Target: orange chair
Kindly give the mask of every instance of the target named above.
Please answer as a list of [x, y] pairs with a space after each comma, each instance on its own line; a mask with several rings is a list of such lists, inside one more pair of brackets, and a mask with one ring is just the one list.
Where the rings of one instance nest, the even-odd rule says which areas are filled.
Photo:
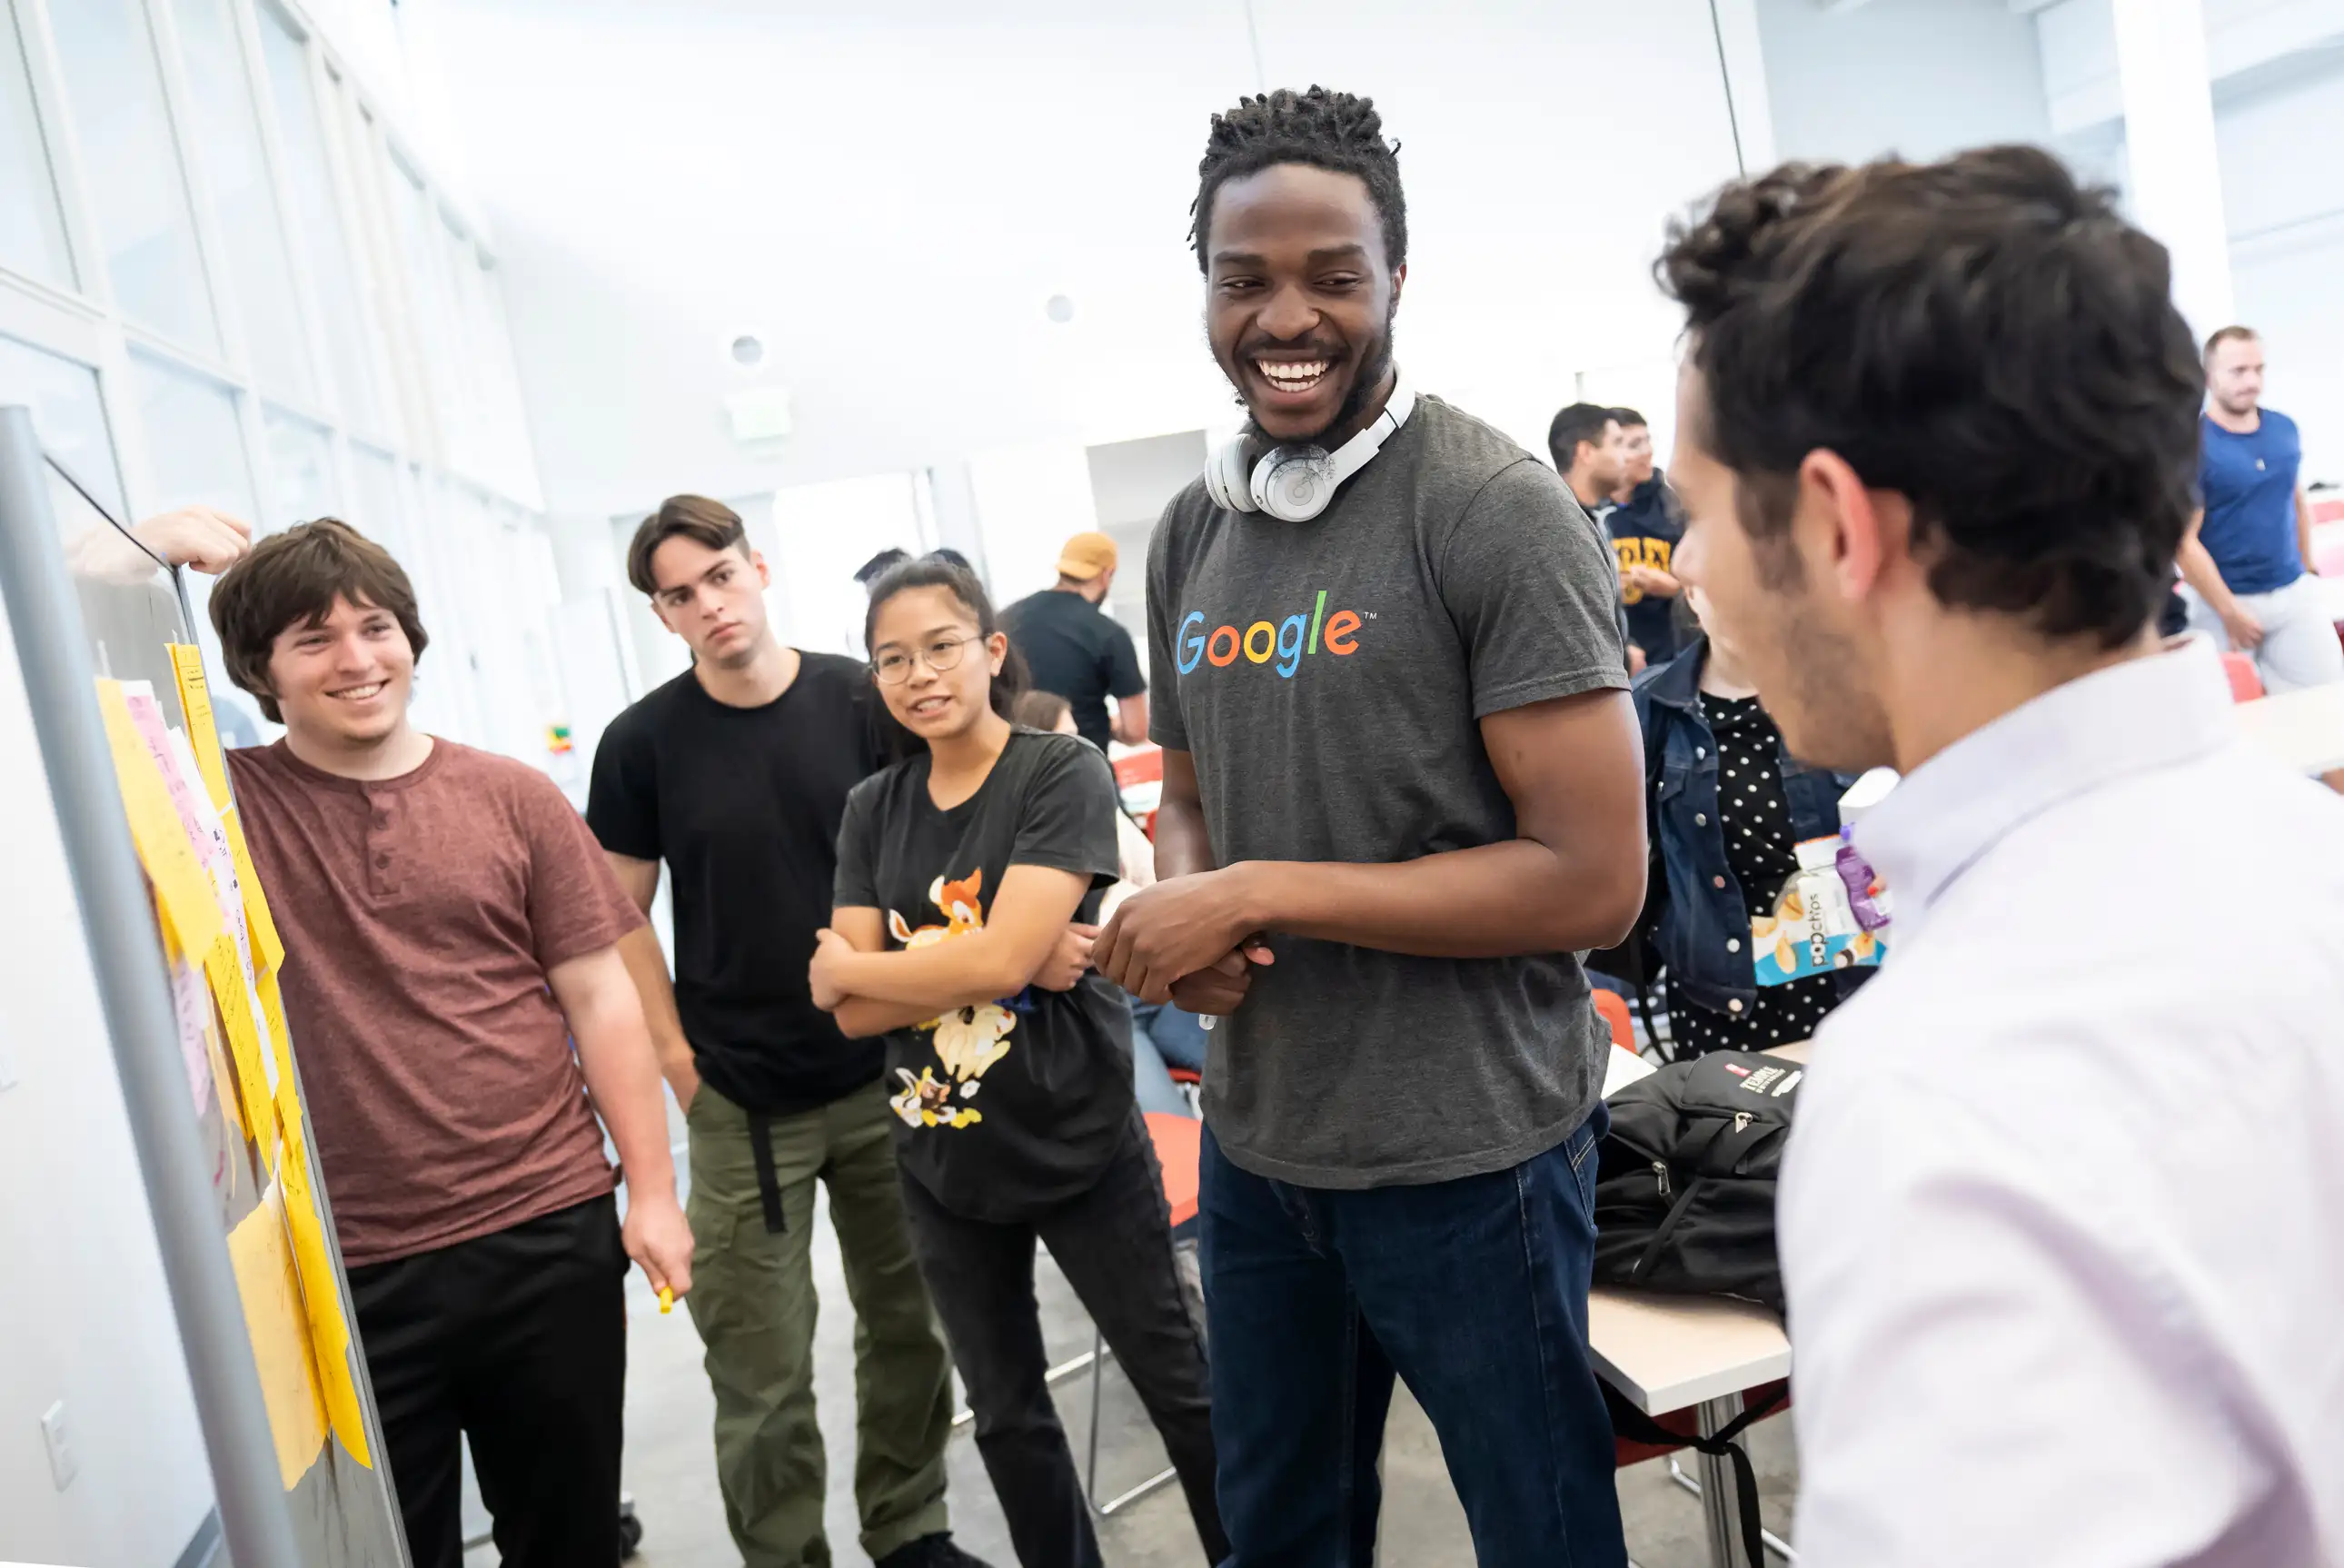
[[2243, 703], [2260, 699], [2266, 693], [2252, 658], [2244, 652], [2229, 651], [2221, 655], [2235, 703]]
[[1626, 1000], [1617, 993], [1598, 987], [1592, 991], [1597, 1009], [1609, 1026], [1613, 1044], [1634, 1054], [1637, 1049], [1632, 1017]]
[[[1171, 1224], [1176, 1231], [1196, 1219], [1199, 1206], [1202, 1123], [1194, 1118], [1159, 1112], [1147, 1112], [1144, 1118], [1159, 1163]], [[1106, 1353], [1102, 1336], [1095, 1324], [1091, 1370], [1092, 1407], [1086, 1492], [1101, 1515], [1111, 1515], [1174, 1479], [1177, 1472], [1169, 1466], [1132, 1490], [1103, 1503], [1098, 1500], [1096, 1488], [1103, 1366]]]

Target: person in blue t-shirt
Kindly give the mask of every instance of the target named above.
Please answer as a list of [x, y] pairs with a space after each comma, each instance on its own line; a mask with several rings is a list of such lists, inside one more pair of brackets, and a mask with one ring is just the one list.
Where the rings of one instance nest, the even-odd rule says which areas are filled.
[[2187, 585], [2191, 626], [2215, 637], [2218, 644], [2251, 653], [2266, 691], [2285, 691], [2344, 680], [2344, 652], [2329, 609], [2310, 569], [2310, 509], [2299, 480], [2302, 448], [2297, 426], [2288, 416], [2260, 407], [2265, 362], [2261, 341], [2251, 329], [2231, 325], [2214, 333], [2205, 348], [2208, 403], [2201, 416], [2200, 510], [2191, 523], [2177, 561]]

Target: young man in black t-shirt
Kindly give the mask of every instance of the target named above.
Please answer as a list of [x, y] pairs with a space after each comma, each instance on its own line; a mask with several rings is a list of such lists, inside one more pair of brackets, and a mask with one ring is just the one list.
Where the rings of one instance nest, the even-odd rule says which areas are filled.
[[[1103, 610], [1118, 565], [1118, 548], [1106, 533], [1086, 532], [1068, 539], [1058, 564], [1058, 584], [1008, 605], [1002, 614], [1003, 625], [1026, 663], [1030, 687], [1066, 698], [1074, 713], [1078, 733], [1105, 752], [1111, 738], [1135, 746], [1148, 738], [1147, 687], [1131, 634]], [[1116, 705], [1111, 717], [1106, 704], [1111, 698]]]
[[856, 1311], [859, 1451], [854, 1473], [864, 1550], [883, 1568], [962, 1568], [975, 1562], [951, 1543], [944, 1496], [952, 1402], [948, 1356], [912, 1250], [896, 1171], [879, 1042], [850, 1042], [810, 998], [806, 965], [830, 913], [838, 831], [848, 794], [880, 761], [867, 671], [855, 661], [784, 647], [769, 628], [762, 595], [770, 577], [733, 511], [702, 497], [675, 496], [643, 522], [629, 551], [629, 574], [665, 626], [692, 646], [695, 667], [634, 703], [607, 729], [595, 756], [587, 818], [630, 895], [648, 912], [664, 861], [672, 877], [676, 955], [673, 988], [654, 933], [639, 930], [623, 949], [690, 1132], [689, 1215], [700, 1251], [691, 1306], [715, 1392], [717, 1466], [732, 1534], [750, 1568], [824, 1562], [825, 1458], [813, 1397], [812, 1343], [817, 1306], [809, 1259], [816, 1179], [824, 1181]]

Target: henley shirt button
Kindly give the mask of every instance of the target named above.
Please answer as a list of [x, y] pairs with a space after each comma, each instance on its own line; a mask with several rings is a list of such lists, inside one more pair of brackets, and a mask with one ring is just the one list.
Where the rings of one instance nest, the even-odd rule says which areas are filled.
[[1743, 1011], [1743, 1003], [1738, 998], [1729, 1000], [1728, 1007], [1730, 1013], [1738, 1014]]
[[1729, 938], [1726, 944], [1728, 953], [1738, 953], [1741, 946], [1738, 938]]
[[379, 854], [375, 860], [378, 869], [387, 869], [391, 863], [391, 856], [387, 854]]
[[1727, 882], [1723, 876], [1719, 875], [1713, 878], [1713, 884], [1715, 888], [1722, 889], [1725, 887]]
[[1706, 814], [1696, 814], [1696, 826], [1705, 826], [1707, 822]]
[[389, 812], [378, 811], [372, 816], [372, 825], [378, 829], [386, 828], [390, 824], [390, 817]]

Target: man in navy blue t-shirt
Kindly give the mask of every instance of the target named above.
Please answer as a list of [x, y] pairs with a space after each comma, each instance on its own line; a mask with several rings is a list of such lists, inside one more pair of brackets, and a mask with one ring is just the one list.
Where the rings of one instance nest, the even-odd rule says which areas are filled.
[[2252, 654], [2266, 690], [2278, 692], [2344, 680], [2344, 652], [2320, 586], [2310, 572], [2310, 509], [2298, 480], [2302, 449], [2297, 426], [2288, 416], [2260, 407], [2264, 371], [2263, 346], [2253, 329], [2232, 325], [2214, 333], [2206, 348], [2208, 403], [2201, 417], [2200, 508], [2180, 551], [2178, 565], [2188, 586], [2191, 624], [2226, 645]]

